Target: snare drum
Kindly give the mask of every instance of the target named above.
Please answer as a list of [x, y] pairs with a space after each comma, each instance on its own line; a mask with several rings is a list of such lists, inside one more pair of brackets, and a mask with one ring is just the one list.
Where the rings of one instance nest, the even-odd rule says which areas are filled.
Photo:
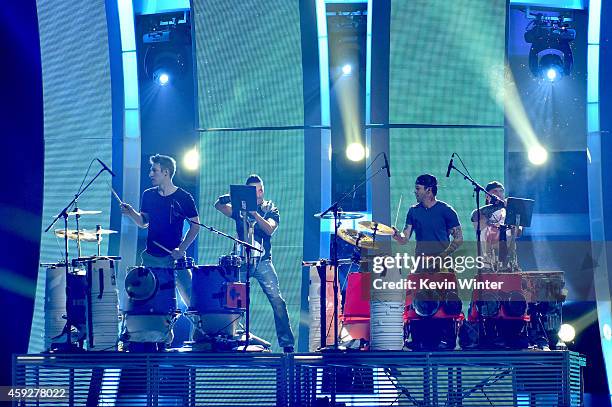
[[194, 259], [190, 257], [184, 257], [186, 258], [176, 259], [174, 268], [177, 270], [192, 269], [194, 266]]

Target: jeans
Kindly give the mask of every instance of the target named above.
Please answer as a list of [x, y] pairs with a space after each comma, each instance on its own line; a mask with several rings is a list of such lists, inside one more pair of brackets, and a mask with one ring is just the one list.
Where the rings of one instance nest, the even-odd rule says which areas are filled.
[[[294, 345], [294, 336], [290, 324], [286, 303], [282, 297], [280, 291], [278, 277], [271, 259], [268, 259], [257, 262], [255, 268], [250, 270], [250, 276], [258, 281], [263, 291], [267, 297], [272, 307], [279, 346], [286, 347]], [[241, 281], [246, 281], [246, 267], [241, 267], [240, 276]]]
[[[190, 307], [191, 289], [191, 271], [186, 269], [180, 270], [181, 269], [175, 271], [176, 286], [183, 301], [187, 307]], [[174, 268], [174, 259], [171, 255], [160, 257], [153, 256], [144, 251], [141, 253], [142, 265], [146, 267], [167, 268]]]

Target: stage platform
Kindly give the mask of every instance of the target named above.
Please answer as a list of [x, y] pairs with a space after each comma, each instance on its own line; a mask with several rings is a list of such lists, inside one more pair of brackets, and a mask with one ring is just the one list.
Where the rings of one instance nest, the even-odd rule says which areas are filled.
[[39, 388], [58, 387], [63, 389], [61, 397], [54, 399], [29, 399], [12, 403], [16, 406], [291, 406], [530, 406], [582, 406], [582, 370], [586, 358], [572, 351], [480, 351], [422, 352], [380, 351], [362, 352], [274, 354], [270, 353], [205, 353], [185, 352], [139, 353], [94, 352], [63, 354], [17, 355], [14, 359], [13, 370], [14, 386]]

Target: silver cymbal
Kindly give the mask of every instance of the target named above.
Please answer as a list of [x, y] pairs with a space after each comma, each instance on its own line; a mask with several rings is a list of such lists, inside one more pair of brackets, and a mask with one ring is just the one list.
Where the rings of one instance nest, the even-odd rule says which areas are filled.
[[[77, 232], [77, 230], [68, 229], [68, 239], [73, 240], [77, 240], [77, 236], [79, 237], [80, 241], [93, 242], [97, 241], [96, 235], [89, 232], [85, 232], [84, 230]], [[56, 229], [54, 232], [56, 236], [60, 238], [64, 238], [66, 234], [64, 229]]]
[[92, 230], [85, 229], [81, 232], [97, 235], [105, 235], [118, 233], [117, 231], [113, 230], [106, 229]]
[[91, 215], [100, 214], [103, 212], [99, 210], [84, 210], [79, 208], [75, 212], [74, 210], [67, 213], [69, 215], [67, 216], [71, 216], [80, 215], [78, 216], [85, 215]]

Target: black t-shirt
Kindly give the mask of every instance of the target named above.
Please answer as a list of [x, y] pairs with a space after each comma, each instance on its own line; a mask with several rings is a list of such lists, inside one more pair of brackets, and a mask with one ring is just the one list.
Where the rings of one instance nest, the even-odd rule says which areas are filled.
[[[257, 244], [259, 244], [264, 251], [261, 255], [261, 260], [271, 259], [272, 252], [271, 249], [271, 236], [261, 229], [259, 225], [255, 222], [255, 218], [251, 214], [247, 214], [247, 219], [255, 223], [254, 230], [254, 239]], [[257, 212], [265, 219], [273, 219], [278, 225], [279, 223], [280, 217], [278, 208], [271, 201], [267, 201], [268, 205], [272, 208], [265, 213], [262, 209], [262, 205], [258, 205]], [[237, 214], [233, 214], [232, 217], [235, 221], [237, 234], [240, 240], [245, 240], [243, 229], [243, 221], [239, 211]], [[254, 256], [258, 256], [260, 254], [255, 252]]]
[[431, 208], [427, 208], [420, 203], [411, 207], [407, 213], [406, 222], [406, 226], [411, 225], [417, 241], [416, 248], [416, 254], [437, 255], [444, 251], [447, 248], [450, 241], [449, 234], [449, 230], [460, 225], [457, 213], [451, 206], [442, 201], [438, 201]]
[[182, 239], [182, 234], [184, 221], [184, 217], [191, 218], [199, 215], [193, 197], [186, 191], [180, 188], [170, 195], [164, 196], [160, 195], [157, 186], [144, 191], [142, 196], [141, 207], [141, 212], [145, 213], [148, 221], [147, 252], [152, 255], [160, 257], [168, 255], [168, 253], [153, 243], [155, 241], [167, 248], [172, 250], [178, 247]]

